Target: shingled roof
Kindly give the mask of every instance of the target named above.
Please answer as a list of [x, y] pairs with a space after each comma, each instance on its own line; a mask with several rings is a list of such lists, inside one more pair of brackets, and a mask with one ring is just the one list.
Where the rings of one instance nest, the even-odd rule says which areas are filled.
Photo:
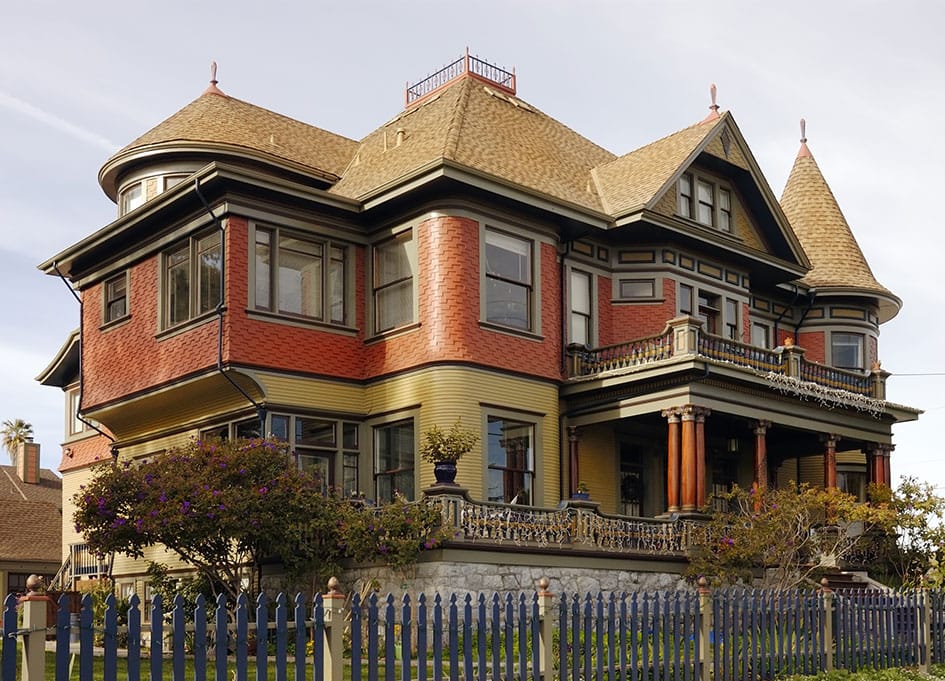
[[883, 322], [897, 313], [901, 303], [895, 295], [876, 280], [831, 190], [806, 144], [803, 140], [780, 201], [782, 208], [809, 257], [812, 267], [802, 280], [806, 285], [819, 289], [852, 289], [879, 296], [884, 299], [881, 303]]
[[602, 212], [602, 204], [592, 187], [590, 172], [594, 166], [613, 160], [616, 156], [518, 98], [471, 76], [460, 77], [433, 95], [410, 107], [363, 139], [349, 167], [331, 191], [351, 198], [362, 199], [443, 162], [466, 168], [508, 184], [584, 208]]
[[199, 97], [120, 150], [105, 163], [100, 174], [101, 181], [114, 166], [126, 157], [142, 152], [193, 142], [232, 146], [301, 165], [332, 181], [341, 175], [357, 147], [357, 142], [227, 95], [214, 87], [208, 89]]
[[661, 192], [712, 132], [724, 124], [725, 114], [717, 118], [708, 119], [672, 134], [595, 168], [592, 172], [606, 212], [616, 216], [647, 206]]
[[37, 561], [58, 563], [61, 557], [62, 499], [62, 483], [60, 478], [47, 469], [41, 469], [39, 482], [35, 484], [24, 483], [18, 476], [15, 465], [0, 466], [0, 506], [5, 511], [0, 519], [0, 558], [7, 561]]

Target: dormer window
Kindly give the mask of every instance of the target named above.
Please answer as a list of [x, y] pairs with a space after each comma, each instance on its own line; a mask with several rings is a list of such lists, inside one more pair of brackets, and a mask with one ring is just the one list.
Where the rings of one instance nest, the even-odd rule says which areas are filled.
[[677, 185], [677, 214], [682, 217], [695, 220], [701, 224], [730, 234], [733, 229], [733, 211], [731, 190], [713, 180], [690, 173], [684, 173], [679, 179]]
[[152, 175], [131, 181], [124, 185], [119, 192], [118, 196], [119, 216], [124, 215], [135, 209], [185, 180], [189, 174], [185, 172], [173, 172], [164, 174]]

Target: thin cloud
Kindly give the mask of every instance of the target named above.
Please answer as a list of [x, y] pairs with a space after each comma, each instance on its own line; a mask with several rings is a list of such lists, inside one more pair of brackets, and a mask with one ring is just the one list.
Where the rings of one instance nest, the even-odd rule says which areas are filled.
[[71, 136], [76, 139], [111, 152], [117, 149], [119, 145], [96, 133], [69, 122], [60, 117], [39, 108], [21, 99], [7, 93], [0, 91], [0, 107], [6, 108], [47, 126]]

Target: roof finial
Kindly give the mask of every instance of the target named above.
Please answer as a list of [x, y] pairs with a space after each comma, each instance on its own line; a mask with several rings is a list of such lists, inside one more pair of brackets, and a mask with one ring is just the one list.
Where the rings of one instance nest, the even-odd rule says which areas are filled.
[[798, 158], [807, 157], [813, 157], [807, 145], [806, 128], [806, 120], [802, 117], [800, 120], [801, 137], [800, 141], [801, 145], [797, 155]]
[[218, 81], [217, 78], [217, 64], [215, 60], [211, 62], [210, 73], [211, 76], [209, 84], [203, 94], [215, 94], [225, 96], [225, 95], [217, 86]]
[[717, 87], [713, 82], [710, 87], [710, 95], [711, 99], [710, 112], [702, 122], [708, 122], [720, 118], [719, 112], [719, 106], [717, 103]]

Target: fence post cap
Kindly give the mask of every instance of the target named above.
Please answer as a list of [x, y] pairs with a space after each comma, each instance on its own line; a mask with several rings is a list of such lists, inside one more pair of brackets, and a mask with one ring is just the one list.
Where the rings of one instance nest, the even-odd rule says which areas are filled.
[[821, 591], [826, 594], [830, 594], [834, 592], [829, 586], [829, 581], [826, 576], [820, 579]]
[[700, 576], [697, 581], [698, 590], [700, 594], [705, 595], [710, 593], [709, 585], [708, 581], [705, 576]]
[[539, 578], [538, 582], [539, 592], [542, 594], [548, 594], [548, 589], [550, 585], [550, 581], [547, 577], [543, 576], [543, 577]]
[[342, 595], [340, 591], [340, 582], [337, 577], [333, 576], [327, 581], [328, 591], [327, 596], [332, 597], [338, 597]]

